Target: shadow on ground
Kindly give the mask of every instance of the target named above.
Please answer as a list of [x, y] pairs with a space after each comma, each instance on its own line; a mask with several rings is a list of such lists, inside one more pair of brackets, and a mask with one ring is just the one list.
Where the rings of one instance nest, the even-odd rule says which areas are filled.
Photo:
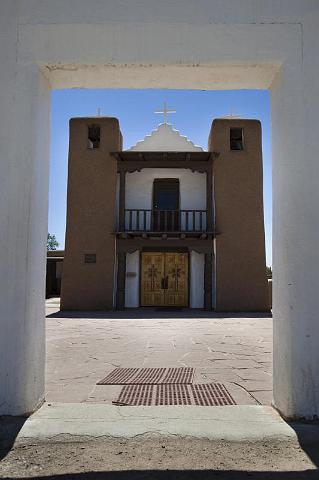
[[15, 440], [28, 417], [0, 416], [0, 462], [4, 458], [14, 445]]
[[313, 478], [319, 478], [319, 420], [314, 422], [305, 423], [299, 422], [289, 423], [290, 427], [294, 429], [300, 446], [312, 462], [317, 468], [316, 472], [317, 476]]
[[[119, 480], [212, 480], [216, 479], [231, 480], [245, 480], [249, 479], [258, 480], [300, 480], [304, 479], [311, 480], [317, 480], [319, 475], [317, 470], [308, 470], [300, 472], [281, 472], [267, 471], [263, 472], [234, 470], [170, 470], [166, 471], [156, 470], [128, 470], [126, 471], [109, 471], [97, 472], [75, 473], [57, 475], [22, 477], [28, 480]], [[17, 477], [1, 477], [7, 480], [16, 480]]]
[[246, 318], [260, 319], [265, 318], [272, 318], [271, 312], [215, 312], [199, 310], [177, 309], [138, 309], [115, 311], [60, 311], [53, 313], [47, 315], [47, 318], [72, 318], [70, 319], [79, 318], [108, 319], [170, 319], [174, 318], [176, 319], [195, 318], [218, 319], [224, 319], [229, 318], [233, 319]]

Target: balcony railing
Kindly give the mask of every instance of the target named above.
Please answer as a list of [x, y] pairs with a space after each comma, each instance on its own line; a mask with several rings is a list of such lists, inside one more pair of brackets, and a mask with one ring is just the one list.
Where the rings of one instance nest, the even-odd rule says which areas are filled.
[[125, 209], [125, 231], [128, 232], [207, 232], [207, 210], [177, 210]]

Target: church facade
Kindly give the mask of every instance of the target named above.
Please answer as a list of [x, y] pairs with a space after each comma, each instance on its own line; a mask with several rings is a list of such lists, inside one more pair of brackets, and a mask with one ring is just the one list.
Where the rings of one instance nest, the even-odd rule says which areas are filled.
[[128, 150], [123, 150], [119, 122], [115, 117], [71, 118], [70, 126], [66, 238], [61, 297], [61, 310], [99, 310], [148, 307], [170, 307], [193, 308], [221, 311], [265, 311], [269, 309], [265, 256], [263, 205], [261, 126], [259, 121], [230, 118], [213, 120], [207, 151], [195, 145], [166, 122], [159, 125], [156, 130]]

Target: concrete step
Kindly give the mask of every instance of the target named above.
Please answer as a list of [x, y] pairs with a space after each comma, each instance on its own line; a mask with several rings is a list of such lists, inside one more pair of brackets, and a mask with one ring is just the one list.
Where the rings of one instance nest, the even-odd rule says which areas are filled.
[[295, 430], [288, 425], [272, 407], [247, 405], [239, 406], [206, 407], [188, 406], [176, 406], [134, 407], [87, 403], [46, 403], [25, 422], [18, 436], [18, 441], [31, 438], [42, 439], [68, 435], [77, 436], [100, 437], [105, 436], [131, 438], [145, 434], [170, 435], [185, 437], [204, 438], [212, 440], [239, 441], [261, 441], [271, 439], [296, 439]]

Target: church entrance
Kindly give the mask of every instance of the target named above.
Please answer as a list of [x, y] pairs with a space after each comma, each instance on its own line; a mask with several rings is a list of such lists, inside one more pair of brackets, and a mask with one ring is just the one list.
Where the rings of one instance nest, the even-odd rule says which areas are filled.
[[188, 253], [172, 252], [142, 252], [141, 265], [141, 306], [171, 306], [188, 307], [188, 278], [189, 274], [188, 261]]

